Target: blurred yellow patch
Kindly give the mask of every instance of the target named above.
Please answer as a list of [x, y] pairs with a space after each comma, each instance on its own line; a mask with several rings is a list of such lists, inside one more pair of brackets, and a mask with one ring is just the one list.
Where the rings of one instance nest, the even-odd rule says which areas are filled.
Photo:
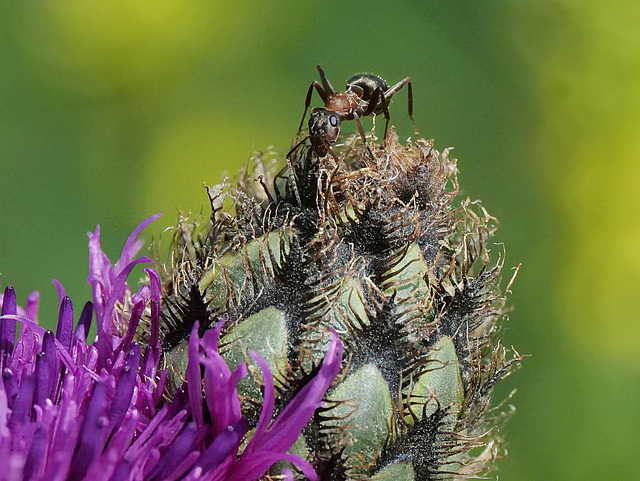
[[[590, 156], [581, 156], [568, 160], [583, 163], [575, 180], [565, 178], [564, 195], [567, 223], [564, 233], [570, 244], [560, 250], [567, 253], [562, 260], [566, 277], [559, 282], [560, 295], [558, 300], [562, 318], [566, 319], [575, 336], [595, 353], [640, 362], [640, 352], [637, 345], [640, 334], [640, 236], [640, 221], [638, 211], [640, 204], [640, 151], [630, 138], [628, 145], [618, 146], [605, 155], [596, 155], [593, 148]], [[603, 172], [603, 164], [610, 172]]]
[[[637, 2], [625, 1], [614, 9], [605, 3], [558, 1], [551, 2], [563, 13], [561, 26], [551, 22], [544, 24], [545, 31], [539, 33], [545, 42], [530, 49], [538, 52], [533, 68], [539, 76], [543, 103], [544, 127], [541, 140], [542, 152], [551, 201], [563, 212], [560, 238], [564, 241], [556, 247], [561, 255], [560, 278], [556, 281], [558, 310], [575, 339], [595, 355], [612, 357], [625, 361], [640, 362], [640, 351], [637, 346], [640, 335], [640, 227], [640, 139], [640, 63], [637, 54], [640, 43]], [[610, 21], [601, 21], [605, 13]]]
[[[177, 0], [116, 0], [105, 2], [90, 2], [78, 0], [67, 0], [58, 2], [38, 2], [21, 4], [16, 20], [15, 36], [27, 59], [36, 64], [35, 72], [62, 88], [89, 93], [98, 93], [136, 86], [149, 81], [157, 82], [158, 77], [168, 76], [198, 58], [196, 53], [206, 48], [212, 37], [233, 34], [225, 29], [225, 17], [232, 14], [231, 4], [225, 8], [202, 1], [188, 2]], [[216, 28], [210, 28], [214, 16]], [[216, 54], [209, 49], [208, 55]]]

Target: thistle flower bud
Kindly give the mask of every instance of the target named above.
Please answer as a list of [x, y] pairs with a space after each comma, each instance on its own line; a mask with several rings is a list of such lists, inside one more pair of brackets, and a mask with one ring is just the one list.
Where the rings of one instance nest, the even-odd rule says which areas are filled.
[[[221, 354], [233, 366], [250, 358], [250, 352], [259, 352], [265, 362], [257, 365], [275, 373], [275, 412], [285, 412], [296, 394], [305, 390], [317, 372], [333, 332], [337, 333], [345, 347], [341, 371], [293, 448], [309, 462], [322, 480], [388, 479], [392, 480], [461, 479], [488, 471], [501, 451], [497, 425], [502, 415], [489, 407], [494, 385], [506, 377], [521, 358], [516, 351], [510, 357], [497, 339], [499, 323], [506, 317], [505, 296], [511, 284], [500, 288], [503, 255], [492, 255], [487, 245], [498, 224], [479, 202], [459, 197], [456, 162], [422, 137], [403, 145], [392, 128], [386, 140], [363, 146], [359, 135], [335, 144], [299, 141], [286, 158], [272, 152], [255, 154], [236, 181], [207, 188], [213, 213], [205, 222], [181, 217], [173, 236], [170, 259], [161, 271], [164, 285], [161, 334], [166, 365], [172, 373], [168, 385], [179, 386], [184, 376], [188, 338], [197, 320], [201, 337], [222, 318], [228, 319], [221, 331]], [[270, 385], [258, 374], [239, 386], [244, 416], [258, 426], [262, 391]]]

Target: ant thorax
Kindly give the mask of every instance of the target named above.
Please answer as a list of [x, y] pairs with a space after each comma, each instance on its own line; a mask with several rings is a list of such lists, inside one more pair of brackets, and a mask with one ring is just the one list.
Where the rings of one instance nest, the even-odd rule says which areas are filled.
[[356, 92], [350, 89], [343, 92], [337, 92], [330, 96], [325, 102], [325, 108], [339, 114], [342, 120], [354, 120], [354, 112], [362, 115], [358, 110], [363, 110], [363, 101], [361, 96]]

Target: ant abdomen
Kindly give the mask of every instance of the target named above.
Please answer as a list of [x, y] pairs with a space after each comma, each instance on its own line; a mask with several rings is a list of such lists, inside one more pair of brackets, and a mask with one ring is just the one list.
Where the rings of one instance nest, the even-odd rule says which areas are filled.
[[355, 92], [358, 88], [362, 90], [362, 95], [360, 96], [362, 100], [369, 101], [372, 97], [375, 90], [378, 89], [383, 92], [387, 92], [388, 88], [386, 81], [382, 78], [373, 74], [360, 73], [362, 74], [357, 74], [349, 78], [346, 83], [346, 88]]

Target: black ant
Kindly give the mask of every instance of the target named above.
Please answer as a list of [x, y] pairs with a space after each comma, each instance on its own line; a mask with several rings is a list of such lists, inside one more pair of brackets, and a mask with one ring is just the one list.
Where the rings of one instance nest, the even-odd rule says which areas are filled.
[[392, 97], [403, 87], [407, 84], [408, 94], [408, 112], [413, 123], [413, 101], [411, 81], [408, 76], [389, 88], [384, 78], [371, 74], [357, 74], [349, 78], [346, 83], [346, 88], [345, 92], [335, 91], [321, 66], [317, 66], [321, 78], [322, 86], [315, 80], [310, 86], [307, 93], [304, 112], [298, 130], [301, 130], [307, 112], [310, 106], [314, 87], [323, 101], [325, 109], [335, 113], [343, 120], [355, 120], [361, 137], [366, 144], [366, 138], [359, 118], [370, 115], [383, 113], [386, 120], [383, 140], [386, 139], [390, 115], [389, 117], [388, 105]]

